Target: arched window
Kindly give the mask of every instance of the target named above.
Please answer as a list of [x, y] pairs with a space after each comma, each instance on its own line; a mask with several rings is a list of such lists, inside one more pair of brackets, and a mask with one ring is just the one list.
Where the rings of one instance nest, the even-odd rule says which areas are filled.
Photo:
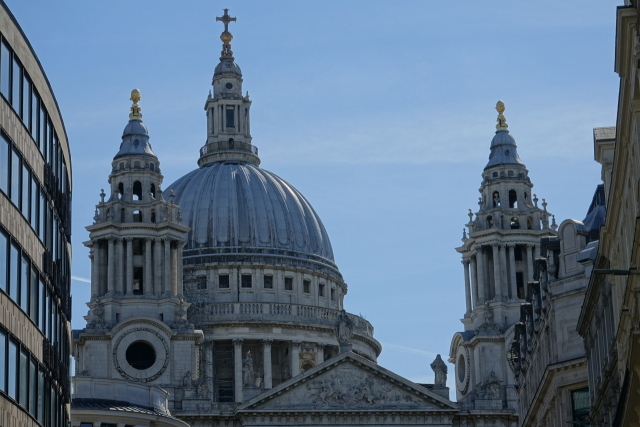
[[509, 207], [512, 208], [517, 208], [517, 195], [516, 191], [512, 189], [513, 190], [509, 190]]
[[500, 196], [498, 191], [494, 191], [496, 192], [493, 192], [493, 207], [498, 207], [501, 205], [500, 200]]
[[155, 209], [152, 209], [151, 212], [151, 221], [152, 223], [156, 223], [156, 213]]
[[486, 219], [487, 228], [489, 229], [493, 227], [493, 221], [492, 216], [488, 216]]
[[142, 214], [140, 210], [137, 210], [133, 212], [133, 222], [142, 222]]
[[123, 207], [120, 211], [120, 222], [123, 223], [125, 222], [125, 210]]
[[140, 181], [135, 181], [133, 185], [133, 196], [134, 194], [137, 198], [134, 200], [142, 200], [142, 185]]
[[513, 229], [520, 229], [519, 219], [516, 217], [512, 217], [510, 221], [510, 228]]
[[152, 183], [150, 187], [150, 195], [152, 199], [155, 199], [156, 197], [156, 193], [155, 184]]
[[527, 220], [527, 229], [531, 230], [532, 228], [533, 230], [533, 221], [532, 217], [528, 217]]
[[122, 182], [118, 184], [118, 198], [119, 200], [123, 198], [124, 194], [124, 186]]

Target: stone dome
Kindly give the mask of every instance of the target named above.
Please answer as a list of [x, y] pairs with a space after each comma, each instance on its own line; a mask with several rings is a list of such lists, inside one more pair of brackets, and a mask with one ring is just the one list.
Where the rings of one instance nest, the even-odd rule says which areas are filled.
[[191, 228], [184, 251], [185, 262], [215, 262], [216, 257], [240, 256], [251, 257], [252, 261], [301, 265], [332, 272], [339, 275], [334, 259], [330, 240], [322, 222], [311, 205], [301, 193], [280, 177], [253, 164], [242, 162], [215, 162], [190, 172], [169, 186], [166, 190], [173, 190], [176, 204], [182, 209], [182, 224]]
[[524, 166], [524, 164], [519, 157], [515, 140], [508, 130], [497, 130], [492, 140], [491, 145], [491, 150], [488, 163], [485, 167], [485, 170], [495, 166], [504, 165]]
[[238, 64], [231, 59], [223, 59], [215, 68], [214, 73], [214, 77], [219, 75], [228, 74], [235, 74], [241, 77], [242, 73], [240, 68]]
[[126, 156], [137, 155], [150, 157], [157, 159], [156, 155], [153, 151], [149, 139], [148, 129], [142, 121], [138, 119], [133, 119], [128, 122], [123, 132], [122, 141], [119, 151], [114, 158], [115, 159]]

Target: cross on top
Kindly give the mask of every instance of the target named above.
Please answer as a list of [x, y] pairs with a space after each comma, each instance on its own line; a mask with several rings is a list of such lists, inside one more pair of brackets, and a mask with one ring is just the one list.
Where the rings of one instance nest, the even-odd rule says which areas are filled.
[[228, 26], [229, 22], [235, 21], [238, 20], [234, 17], [230, 17], [228, 14], [228, 9], [223, 9], [225, 14], [221, 17], [216, 17], [216, 21], [220, 21], [224, 23], [225, 27], [225, 32], [229, 31], [228, 30]]

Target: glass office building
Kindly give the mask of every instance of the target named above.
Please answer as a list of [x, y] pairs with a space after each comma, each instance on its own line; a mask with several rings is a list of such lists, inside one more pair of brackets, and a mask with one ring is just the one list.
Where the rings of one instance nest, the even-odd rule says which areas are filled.
[[6, 5], [0, 0], [0, 426], [68, 426], [69, 402], [70, 320], [71, 310], [70, 291], [71, 169], [70, 154], [63, 122], [54, 96], [43, 69], [25, 35]]

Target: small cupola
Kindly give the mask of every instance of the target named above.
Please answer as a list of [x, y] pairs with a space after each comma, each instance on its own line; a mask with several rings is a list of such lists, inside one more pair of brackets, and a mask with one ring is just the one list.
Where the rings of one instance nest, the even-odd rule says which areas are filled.
[[153, 151], [150, 143], [148, 131], [142, 120], [141, 108], [137, 102], [142, 98], [139, 89], [132, 90], [130, 99], [133, 103], [129, 117], [130, 119], [123, 132], [121, 145], [119, 151], [114, 158], [114, 160], [126, 156], [138, 156], [149, 157], [157, 160], [157, 156]]
[[498, 101], [495, 107], [499, 114], [497, 120], [496, 133], [491, 142], [491, 150], [488, 162], [484, 169], [486, 170], [496, 166], [511, 165], [525, 167], [524, 163], [520, 159], [517, 152], [516, 140], [510, 135], [506, 121], [506, 118], [503, 114], [506, 108], [502, 101]]

